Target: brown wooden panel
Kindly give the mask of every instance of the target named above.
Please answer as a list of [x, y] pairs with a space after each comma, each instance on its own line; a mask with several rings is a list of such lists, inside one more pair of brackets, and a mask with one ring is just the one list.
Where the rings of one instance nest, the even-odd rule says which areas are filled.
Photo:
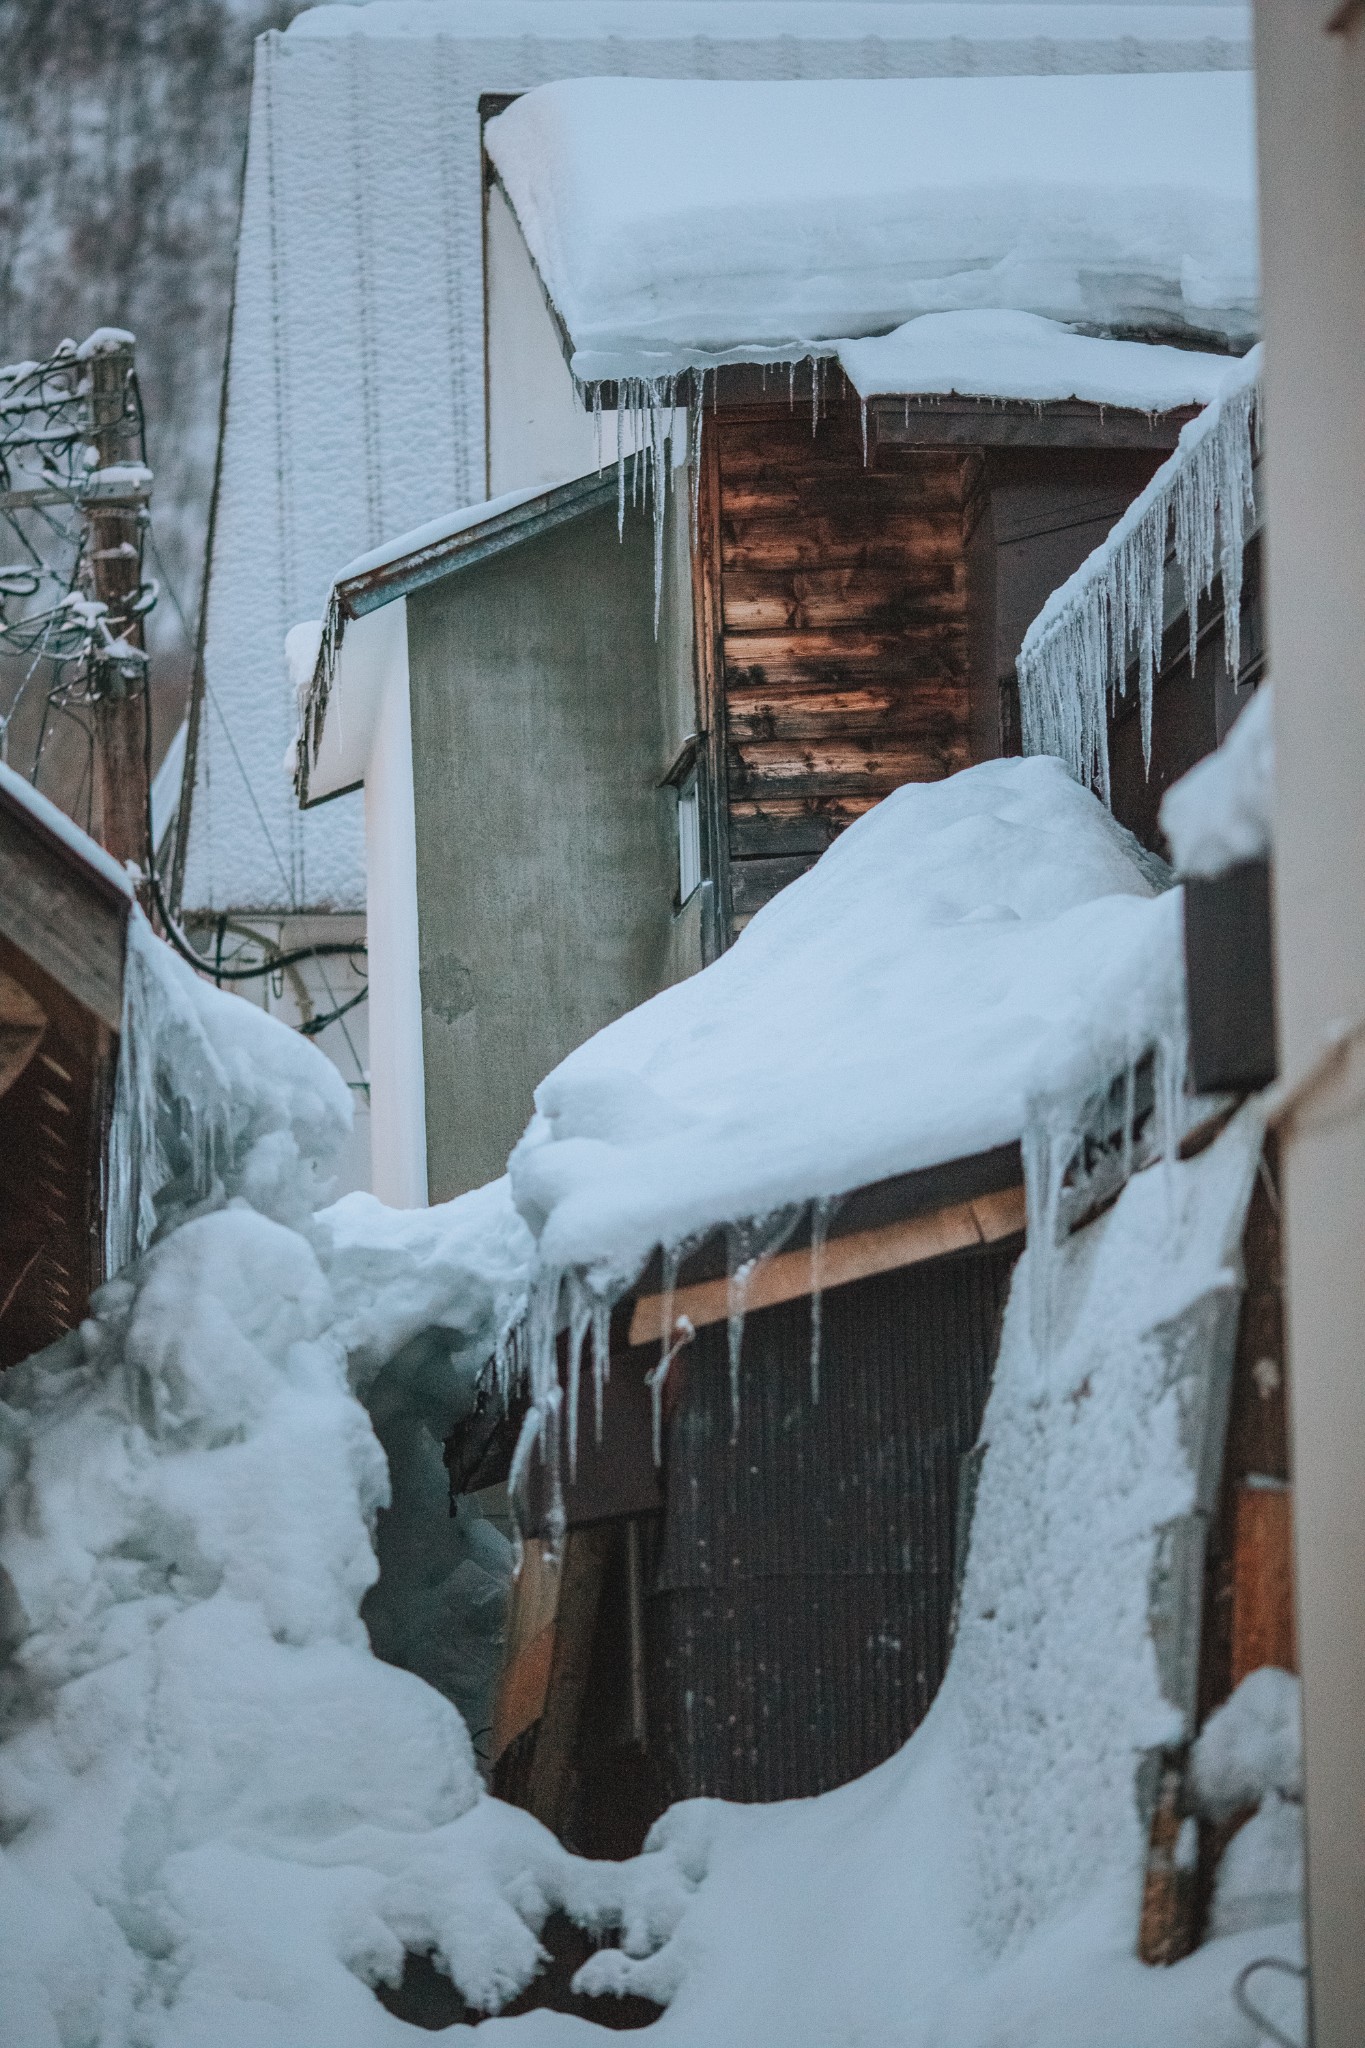
[[106, 1026], [16, 946], [0, 934], [0, 972], [23, 988], [47, 1020], [33, 1055], [0, 1101], [0, 1367], [9, 1366], [55, 1340], [84, 1317], [91, 1289], [103, 1277], [100, 1226], [100, 1163], [117, 1042]]
[[1293, 1671], [1297, 1668], [1293, 1592], [1292, 1547], [1292, 1494], [1288, 1486], [1243, 1482], [1236, 1494], [1233, 1576], [1231, 1677], [1233, 1689], [1250, 1671], [1269, 1665]]
[[938, 779], [970, 759], [966, 533], [978, 511], [982, 458], [961, 449], [925, 451], [881, 475], [869, 468], [858, 406], [844, 402], [827, 406], [812, 434], [809, 412], [775, 405], [712, 413], [707, 426], [709, 457], [703, 482], [713, 507], [713, 616], [718, 616], [733, 915], [747, 916], [801, 871], [851, 819], [904, 782]]
[[730, 872], [734, 916], [738, 918], [748, 918], [813, 866], [816, 855], [798, 855], [770, 858], [732, 859]]
[[773, 513], [733, 521], [726, 513], [721, 520], [721, 563], [726, 573], [731, 569], [781, 570], [789, 568], [922, 568], [924, 564], [956, 564], [963, 554], [961, 533], [899, 509], [873, 521], [840, 516], [825, 509], [816, 512], [797, 507], [788, 515]]
[[768, 794], [813, 797], [829, 793], [883, 796], [905, 783], [936, 780], [968, 764], [966, 736], [959, 736], [939, 746], [833, 739], [799, 748], [790, 743], [757, 743], [729, 748], [729, 779], [732, 792], [738, 796]]
[[768, 796], [735, 800], [730, 806], [730, 847], [733, 858], [806, 854], [818, 855], [855, 820], [863, 815], [881, 798], [866, 791], [842, 796], [827, 792], [815, 797]]
[[954, 681], [950, 689], [919, 690], [893, 682], [844, 689], [733, 688], [730, 693], [728, 727], [731, 743], [771, 740], [821, 741], [834, 734], [845, 739], [910, 740], [939, 745], [955, 741], [961, 722], [961, 685]]
[[956, 559], [924, 564], [907, 561], [883, 566], [800, 569], [733, 570], [725, 577], [723, 617], [727, 632], [770, 632], [791, 628], [803, 630], [862, 625], [895, 631], [930, 621], [960, 617], [962, 606], [961, 576]]

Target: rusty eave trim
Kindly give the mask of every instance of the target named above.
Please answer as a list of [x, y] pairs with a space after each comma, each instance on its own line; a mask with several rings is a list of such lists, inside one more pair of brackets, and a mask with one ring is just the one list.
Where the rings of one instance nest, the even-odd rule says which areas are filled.
[[301, 809], [323, 800], [309, 796], [309, 772], [319, 753], [347, 624], [462, 570], [473, 568], [576, 519], [618, 502], [618, 481], [615, 467], [559, 484], [523, 502], [359, 572], [338, 579], [330, 594], [317, 660], [307, 692], [300, 706], [294, 782]]

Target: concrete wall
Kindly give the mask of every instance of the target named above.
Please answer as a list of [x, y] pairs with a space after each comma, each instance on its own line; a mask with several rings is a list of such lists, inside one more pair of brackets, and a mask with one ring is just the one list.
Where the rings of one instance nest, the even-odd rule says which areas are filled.
[[614, 506], [606, 506], [408, 597], [408, 619], [429, 1193], [437, 1202], [497, 1176], [532, 1110], [533, 1089], [550, 1068], [602, 1025], [657, 991], [672, 975], [672, 908], [676, 870], [671, 792], [658, 786], [668, 764], [653, 617], [652, 535], [647, 514], [630, 514], [619, 542]]

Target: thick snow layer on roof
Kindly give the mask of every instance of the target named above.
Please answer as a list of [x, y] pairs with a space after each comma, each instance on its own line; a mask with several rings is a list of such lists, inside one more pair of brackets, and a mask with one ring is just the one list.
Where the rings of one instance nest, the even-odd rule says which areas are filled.
[[209, 696], [200, 726], [185, 894], [188, 909], [364, 908], [362, 801], [349, 795], [302, 815], [282, 766], [296, 717], [282, 650], [290, 626], [323, 611], [336, 566], [485, 494], [480, 93], [526, 89], [556, 78], [633, 74], [649, 77], [889, 77], [974, 71], [1169, 70], [1244, 67], [1251, 61], [1247, 10], [1234, 6], [789, 5], [787, 0], [680, 0], [638, 6], [634, 0], [419, 0], [417, 5], [320, 8], [257, 44], [205, 656]]
[[1236, 864], [1263, 857], [1271, 851], [1274, 793], [1273, 688], [1268, 684], [1259, 689], [1215, 753], [1208, 755], [1165, 793], [1159, 819], [1181, 874], [1211, 877]]
[[1090, 336], [1034, 314], [992, 309], [922, 314], [888, 334], [839, 344], [838, 361], [862, 398], [884, 395], [953, 395], [1039, 403], [1072, 400], [1154, 413], [1210, 403], [1228, 375], [1228, 357], [1184, 348]]
[[[847, 0], [724, 0], [705, 10], [707, 37], [721, 42], [765, 38], [773, 33], [773, 5], [780, 6], [785, 33], [802, 39], [840, 41], [850, 37], [916, 36], [925, 41], [963, 36], [989, 49], [1016, 46], [1019, 70], [1050, 68], [1040, 61], [1039, 41], [1085, 47], [1108, 44], [1113, 61], [1099, 69], [1140, 68], [1133, 60], [1140, 54], [1151, 62], [1158, 54], [1203, 42], [1205, 66], [1218, 49], [1246, 52], [1235, 61], [1244, 65], [1249, 55], [1249, 11], [1235, 1], [1192, 6], [1184, 0], [1150, 0], [1150, 4], [1094, 4], [1094, 0]], [[368, 5], [320, 5], [295, 18], [288, 33], [298, 37], [429, 38], [484, 26], [488, 0], [370, 0]], [[577, 9], [582, 31], [604, 36], [687, 35], [695, 33], [701, 9], [691, 0], [585, 0]], [[498, 29], [503, 35], [545, 34], [547, 6], [564, 0], [499, 0]]]
[[1018, 1140], [1035, 1098], [1106, 1081], [1170, 1029], [1180, 1003], [1179, 900], [1157, 896], [1148, 857], [1056, 760], [991, 761], [937, 783], [904, 786], [850, 828], [806, 875], [775, 897], [719, 961], [607, 1027], [566, 1059], [536, 1090], [536, 1113], [510, 1162], [515, 1200], [538, 1235], [545, 1269], [585, 1266], [627, 1278], [656, 1243], [673, 1244], [694, 1231]]
[[563, 80], [524, 96], [487, 128], [486, 141], [546, 286], [572, 339], [574, 372], [584, 380], [664, 377], [725, 360], [787, 360], [825, 351], [837, 340], [882, 333], [918, 313], [1001, 307], [1107, 328], [1254, 338], [1258, 294], [1251, 78], [1247, 74], [760, 82]]

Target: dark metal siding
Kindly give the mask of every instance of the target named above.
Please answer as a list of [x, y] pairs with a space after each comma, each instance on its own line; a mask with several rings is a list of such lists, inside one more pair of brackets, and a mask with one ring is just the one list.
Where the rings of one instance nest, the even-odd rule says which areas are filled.
[[862, 1773], [894, 1752], [923, 1717], [941, 1681], [948, 1653], [960, 1465], [979, 1432], [1009, 1276], [1020, 1246], [1017, 1240], [837, 1289], [824, 1299], [820, 1402], [811, 1401], [809, 1304], [797, 1302], [755, 1313], [745, 1329], [738, 1429], [734, 1432], [725, 1326], [704, 1330], [691, 1347], [668, 1425], [665, 1516], [650, 1615], [651, 1741], [671, 1799], [706, 1794], [759, 1802], [818, 1793]]

